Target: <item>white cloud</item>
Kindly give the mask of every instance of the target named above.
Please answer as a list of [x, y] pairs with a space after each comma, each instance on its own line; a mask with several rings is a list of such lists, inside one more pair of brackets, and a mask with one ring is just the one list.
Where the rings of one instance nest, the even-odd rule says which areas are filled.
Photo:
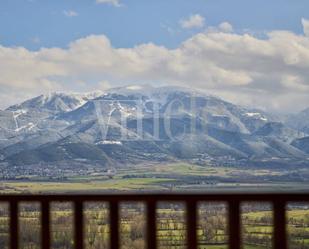
[[200, 28], [202, 28], [204, 25], [204, 21], [205, 21], [204, 17], [198, 14], [195, 14], [190, 16], [186, 19], [181, 20], [180, 23], [181, 27], [185, 29]]
[[70, 10], [64, 10], [63, 13], [65, 16], [70, 17], [74, 17], [78, 16], [78, 13], [76, 11]]
[[302, 20], [303, 30], [304, 34], [309, 37], [309, 20], [304, 18], [302, 18], [301, 22]]
[[266, 39], [261, 39], [248, 34], [239, 34], [222, 32], [218, 29], [210, 32], [199, 33], [184, 41], [179, 47], [172, 49], [150, 43], [140, 45], [130, 48], [114, 48], [107, 37], [103, 35], [93, 35], [75, 41], [69, 44], [67, 48], [43, 48], [38, 51], [30, 51], [21, 47], [10, 47], [0, 46], [0, 99], [7, 105], [29, 96], [51, 91], [90, 91], [96, 89], [131, 84], [149, 83], [154, 84], [172, 84], [193, 87], [206, 90], [238, 103], [257, 106], [275, 110], [291, 111], [309, 106], [309, 38], [305, 36], [286, 31], [275, 31], [268, 33]]
[[116, 7], [121, 7], [122, 5], [120, 2], [120, 0], [96, 0], [96, 3], [101, 4], [108, 4], [112, 5]]
[[226, 33], [231, 32], [233, 31], [233, 27], [230, 23], [226, 22], [222, 22], [218, 27], [220, 28], [218, 29], [224, 32], [228, 32]]
[[112, 88], [112, 86], [110, 82], [105, 80], [102, 81], [97, 83], [97, 88], [100, 90], [106, 90]]

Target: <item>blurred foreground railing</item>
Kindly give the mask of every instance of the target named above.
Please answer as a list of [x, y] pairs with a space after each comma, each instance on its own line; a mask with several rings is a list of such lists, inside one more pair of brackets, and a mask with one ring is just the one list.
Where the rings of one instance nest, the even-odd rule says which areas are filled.
[[110, 216], [110, 249], [119, 249], [119, 203], [129, 201], [145, 203], [147, 208], [147, 220], [146, 224], [147, 230], [147, 249], [157, 249], [156, 222], [156, 206], [158, 202], [165, 201], [180, 201], [186, 203], [186, 213], [187, 217], [186, 221], [187, 233], [187, 248], [192, 249], [197, 249], [197, 205], [199, 201], [213, 202], [222, 201], [228, 203], [228, 228], [229, 240], [228, 244], [230, 249], [241, 249], [241, 237], [240, 204], [243, 202], [269, 202], [273, 204], [274, 222], [274, 237], [273, 244], [274, 249], [287, 249], [286, 220], [286, 206], [288, 202], [309, 202], [309, 194], [248, 194], [225, 194], [221, 193], [201, 194], [190, 194], [186, 193], [183, 194], [167, 193], [162, 194], [113, 194], [91, 195], [0, 195], [0, 201], [9, 202], [10, 206], [10, 249], [18, 249], [19, 234], [18, 223], [18, 204], [21, 202], [41, 202], [41, 216], [42, 232], [41, 237], [42, 249], [50, 249], [50, 202], [74, 202], [74, 241], [75, 249], [84, 249], [84, 232], [83, 203], [96, 201], [109, 202]]

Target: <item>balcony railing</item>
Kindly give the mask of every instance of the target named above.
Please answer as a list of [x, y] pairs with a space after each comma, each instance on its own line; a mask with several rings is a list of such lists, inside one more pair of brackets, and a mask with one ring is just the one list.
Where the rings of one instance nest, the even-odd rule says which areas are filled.
[[156, 222], [156, 203], [163, 201], [178, 201], [186, 203], [186, 213], [187, 217], [186, 221], [187, 233], [187, 248], [192, 249], [197, 249], [197, 203], [201, 201], [206, 202], [226, 202], [228, 205], [228, 229], [229, 239], [228, 244], [230, 249], [241, 249], [241, 237], [240, 204], [243, 202], [269, 202], [273, 204], [274, 229], [273, 244], [273, 249], [287, 249], [286, 218], [286, 206], [288, 202], [309, 202], [309, 194], [231, 194], [220, 194], [216, 193], [206, 194], [174, 194], [165, 193], [163, 194], [118, 194], [86, 195], [0, 195], [0, 202], [9, 202], [10, 212], [10, 249], [18, 249], [19, 234], [18, 223], [18, 204], [21, 202], [41, 202], [41, 237], [41, 249], [50, 249], [50, 244], [51, 240], [50, 233], [50, 202], [74, 202], [74, 241], [75, 249], [84, 249], [84, 233], [83, 204], [87, 202], [108, 202], [110, 211], [110, 249], [119, 249], [119, 203], [128, 201], [145, 203], [147, 208], [147, 249], [157, 249]]

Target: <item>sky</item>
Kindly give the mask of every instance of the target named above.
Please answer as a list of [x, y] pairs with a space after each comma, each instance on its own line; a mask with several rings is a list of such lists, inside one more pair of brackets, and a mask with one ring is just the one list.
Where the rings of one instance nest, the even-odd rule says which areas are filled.
[[204, 90], [234, 103], [280, 113], [296, 112], [309, 107], [309, 1], [265, 0], [159, 0], [153, 1], [133, 0], [0, 0], [0, 87], [1, 109], [37, 95], [56, 91], [75, 92], [86, 92], [133, 84], [150, 84], [154, 86], [169, 85], [177, 85]]

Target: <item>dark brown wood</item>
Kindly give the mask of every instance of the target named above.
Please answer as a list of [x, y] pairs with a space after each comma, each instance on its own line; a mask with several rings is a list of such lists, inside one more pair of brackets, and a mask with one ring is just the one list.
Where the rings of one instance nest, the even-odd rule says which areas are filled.
[[84, 229], [83, 231], [84, 226], [83, 209], [83, 202], [81, 201], [78, 201], [74, 202], [74, 230], [75, 234], [74, 239], [75, 249], [83, 249], [84, 247]]
[[42, 249], [50, 249], [50, 205], [48, 201], [44, 201], [42, 202], [41, 203], [41, 237]]
[[110, 248], [113, 249], [119, 249], [119, 205], [118, 201], [111, 201], [110, 204], [110, 210], [109, 208], [110, 216]]
[[236, 201], [230, 201], [229, 204], [229, 213], [228, 217], [229, 217], [228, 223], [229, 227], [229, 249], [240, 249], [241, 247], [241, 233], [240, 214], [240, 202]]
[[150, 249], [157, 249], [157, 240], [156, 235], [157, 237], [156, 224], [156, 202], [154, 201], [148, 201], [147, 204], [147, 244], [147, 248]]
[[285, 209], [286, 203], [283, 201], [278, 201], [273, 204], [274, 220], [274, 249], [287, 249], [287, 244], [286, 225], [286, 214]]
[[18, 216], [18, 202], [14, 201], [10, 201], [10, 248], [13, 249], [18, 249], [19, 239], [19, 235]]
[[124, 194], [95, 194], [73, 195], [23, 195], [25, 194], [17, 195], [12, 195], [0, 194], [0, 201], [9, 201], [14, 200], [18, 202], [41, 201], [69, 202], [82, 201], [86, 202], [99, 201], [104, 201], [108, 202], [121, 200], [125, 202], [128, 201], [145, 202], [153, 200], [157, 202], [160, 201], [227, 201], [225, 202], [236, 201], [240, 202], [245, 201], [264, 202], [275, 202], [283, 200], [291, 202], [309, 202], [309, 194], [297, 193], [226, 193], [204, 193], [206, 194], [198, 193], [174, 193], [162, 192], [160, 193], [144, 193], [136, 194], [132, 193]]
[[197, 249], [197, 206], [195, 201], [190, 201], [192, 202], [187, 202], [186, 208], [187, 222], [187, 248], [190, 249]]

